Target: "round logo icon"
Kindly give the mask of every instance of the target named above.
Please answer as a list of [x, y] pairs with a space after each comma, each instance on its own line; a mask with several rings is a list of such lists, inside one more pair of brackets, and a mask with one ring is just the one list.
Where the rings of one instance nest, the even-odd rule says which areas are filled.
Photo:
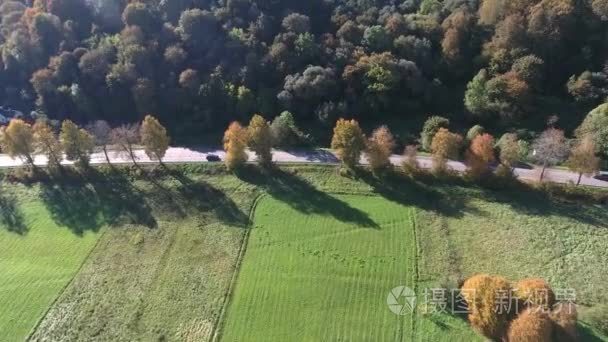
[[398, 315], [405, 315], [409, 313], [413, 313], [416, 303], [416, 295], [414, 291], [410, 288], [405, 286], [399, 286], [392, 289], [389, 293], [387, 297], [387, 303], [390, 310], [394, 313]]

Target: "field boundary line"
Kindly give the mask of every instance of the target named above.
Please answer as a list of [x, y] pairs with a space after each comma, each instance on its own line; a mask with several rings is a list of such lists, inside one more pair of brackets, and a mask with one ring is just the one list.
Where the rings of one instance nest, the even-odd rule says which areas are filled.
[[237, 258], [234, 271], [231, 280], [224, 296], [224, 299], [220, 313], [212, 329], [209, 341], [217, 342], [221, 338], [225, 316], [233, 295], [234, 288], [236, 284], [244, 256], [247, 249], [249, 237], [252, 229], [257, 206], [263, 197], [265, 197], [266, 193], [260, 193], [254, 200], [250, 209], [248, 227], [243, 238]]
[[61, 289], [58, 294], [53, 300], [43, 314], [32, 328], [24, 340], [27, 341], [31, 341], [31, 339], [49, 313], [54, 307], [70, 285], [72, 285], [76, 278], [80, 273], [84, 266], [90, 258], [90, 257], [97, 248], [100, 243], [102, 239], [107, 233], [108, 226], [106, 227], [97, 240], [93, 246], [77, 269], [72, 277]]
[[[420, 274], [418, 265], [420, 252], [420, 248], [418, 240], [417, 227], [417, 222], [416, 218], [417, 212], [415, 208], [411, 208], [411, 215], [412, 227], [414, 243], [414, 264], [413, 262], [414, 270], [414, 292], [418, 298]], [[417, 312], [418, 302], [413, 308], [411, 321], [412, 327], [410, 340], [415, 341], [417, 329]]]

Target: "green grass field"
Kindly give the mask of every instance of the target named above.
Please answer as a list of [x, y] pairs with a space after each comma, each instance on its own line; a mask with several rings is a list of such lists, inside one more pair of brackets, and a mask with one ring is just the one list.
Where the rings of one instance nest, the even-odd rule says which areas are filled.
[[84, 225], [82, 232], [74, 232], [70, 228], [55, 221], [51, 212], [40, 199], [35, 190], [29, 190], [19, 187], [8, 193], [5, 188], [0, 190], [0, 208], [2, 212], [0, 223], [0, 341], [22, 341], [46, 311], [64, 287], [69, 283], [93, 248], [100, 234], [94, 229], [88, 231]]
[[34, 340], [82, 341], [95, 339], [108, 340], [147, 340], [200, 341], [209, 339], [216, 325], [236, 263], [236, 259], [247, 227], [249, 210], [257, 194], [256, 190], [233, 177], [207, 175], [201, 179], [180, 174], [174, 177], [158, 177], [154, 180], [136, 181], [132, 183], [136, 192], [142, 199], [149, 216], [135, 222], [114, 227], [103, 236], [83, 268], [46, 316], [33, 336]]
[[[386, 300], [390, 290], [401, 285], [417, 289], [416, 245], [414, 231], [415, 209], [377, 197], [350, 195], [326, 196], [324, 210], [316, 212], [302, 211], [286, 202], [270, 197], [263, 199], [257, 206], [253, 227], [223, 331], [223, 341], [238, 341], [298, 340], [305, 341], [334, 340], [369, 341], [409, 341], [415, 337], [416, 314], [412, 313], [401, 316], [393, 313], [388, 308]], [[462, 323], [465, 332], [447, 330], [451, 336], [473, 336]]]
[[[32, 340], [139, 340], [206, 341], [219, 331], [223, 340], [391, 340], [438, 341], [481, 340], [462, 318], [441, 314], [394, 315], [387, 307], [386, 298], [393, 286], [407, 285], [416, 289], [420, 302], [424, 288], [455, 287], [466, 277], [482, 272], [502, 275], [514, 281], [526, 277], [545, 277], [554, 288], [571, 287], [577, 291], [583, 340], [602, 340], [598, 327], [604, 326], [608, 314], [607, 279], [608, 213], [604, 205], [565, 201], [525, 187], [490, 191], [470, 184], [412, 181], [399, 176], [377, 179], [363, 172], [355, 179], [341, 177], [333, 166], [286, 166], [268, 175], [250, 168], [236, 177], [215, 166], [173, 166], [170, 174], [134, 170], [107, 174], [76, 184], [56, 182], [29, 187], [4, 183], [0, 189], [0, 341], [21, 341], [34, 329]], [[248, 221], [251, 209], [258, 195], [265, 194], [256, 208], [253, 225]], [[247, 247], [239, 272], [235, 275], [242, 246]], [[248, 245], [242, 245], [249, 229]]]

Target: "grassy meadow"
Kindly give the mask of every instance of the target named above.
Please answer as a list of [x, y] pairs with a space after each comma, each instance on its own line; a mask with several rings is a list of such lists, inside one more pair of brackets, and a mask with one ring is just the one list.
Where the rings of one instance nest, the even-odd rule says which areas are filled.
[[4, 186], [0, 191], [0, 335], [0, 341], [22, 341], [77, 272], [95, 245], [101, 233], [97, 225], [87, 226], [84, 221], [77, 232], [71, 229], [67, 223], [53, 219], [54, 213], [41, 199], [37, 189], [30, 190], [19, 185], [9, 191]]
[[[224, 340], [434, 340], [482, 340], [461, 317], [444, 314], [393, 315], [385, 304], [389, 289], [402, 284], [416, 289], [420, 302], [424, 288], [457, 287], [464, 278], [482, 272], [502, 275], [513, 281], [528, 277], [544, 277], [555, 288], [576, 288], [582, 340], [604, 340], [600, 331], [608, 316], [607, 279], [608, 211], [604, 205], [551, 195], [523, 185], [494, 191], [458, 181], [440, 182], [432, 179], [413, 181], [395, 174], [378, 179], [363, 171], [353, 178], [341, 177], [333, 166], [285, 166], [268, 174], [251, 167], [234, 176], [213, 165], [171, 165], [169, 170], [149, 169], [99, 170], [97, 174], [64, 181], [57, 180], [26, 186], [4, 182], [0, 188], [0, 341], [21, 341], [29, 335], [34, 341], [131, 340], [205, 341], [217, 336]], [[250, 211], [261, 194], [254, 214]]]

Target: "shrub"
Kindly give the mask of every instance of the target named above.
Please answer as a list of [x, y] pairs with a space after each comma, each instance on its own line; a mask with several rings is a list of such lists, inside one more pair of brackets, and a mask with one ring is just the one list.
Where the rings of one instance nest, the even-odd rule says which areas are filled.
[[431, 116], [425, 121], [421, 134], [420, 142], [421, 140], [422, 148], [426, 151], [430, 151], [432, 142], [433, 139], [440, 128], [447, 128], [449, 125], [449, 120], [443, 117], [437, 116]]
[[552, 341], [552, 337], [553, 325], [549, 316], [549, 315], [538, 308], [529, 308], [518, 315], [518, 317], [511, 322], [508, 333], [508, 341], [513, 342], [548, 342]]
[[473, 328], [488, 338], [499, 339], [505, 335], [508, 324], [509, 311], [509, 307], [501, 307], [501, 310], [496, 310], [500, 305], [498, 294], [503, 294], [507, 297], [506, 301], [510, 301], [511, 285], [505, 278], [483, 274], [481, 275], [476, 275], [466, 280], [462, 286], [461, 293], [469, 308], [469, 313], [468, 317]]
[[515, 286], [514, 293], [525, 307], [534, 306], [538, 306], [547, 309], [551, 309], [555, 303], [555, 294], [549, 285], [545, 280], [538, 278], [530, 278], [519, 281]]

